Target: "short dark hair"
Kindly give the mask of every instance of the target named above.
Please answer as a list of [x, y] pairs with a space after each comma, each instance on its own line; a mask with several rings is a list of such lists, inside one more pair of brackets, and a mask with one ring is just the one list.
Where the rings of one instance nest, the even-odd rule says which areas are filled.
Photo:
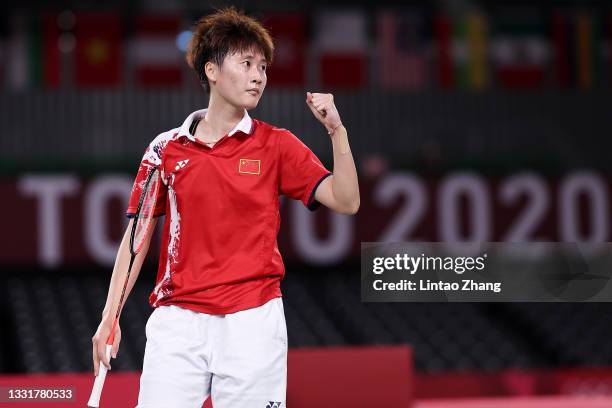
[[219, 10], [212, 14], [202, 17], [196, 25], [193, 31], [186, 55], [186, 60], [188, 64], [197, 74], [206, 92], [210, 92], [210, 85], [204, 70], [205, 64], [209, 61], [221, 66], [226, 56], [231, 53], [259, 49], [267, 61], [268, 65], [272, 63], [274, 48], [273, 40], [267, 29], [257, 20], [232, 7]]

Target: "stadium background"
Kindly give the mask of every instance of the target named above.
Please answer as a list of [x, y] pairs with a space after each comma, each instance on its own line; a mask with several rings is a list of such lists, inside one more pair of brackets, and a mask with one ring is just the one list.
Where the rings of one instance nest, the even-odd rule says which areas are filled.
[[[612, 6], [603, 1], [522, 1], [304, 2], [265, 1], [232, 3], [266, 22], [277, 42], [276, 63], [270, 68], [268, 88], [253, 116], [292, 130], [331, 167], [331, 147], [327, 136], [305, 105], [305, 90], [333, 92], [348, 132], [360, 175], [362, 205], [358, 216], [346, 217], [321, 210], [311, 215], [296, 202], [283, 202], [280, 242], [288, 273], [282, 285], [291, 351], [288, 404], [300, 406], [544, 407], [594, 407], [609, 403], [612, 386], [612, 308], [608, 303], [488, 304], [361, 303], [358, 275], [360, 241], [532, 241], [610, 242], [610, 91], [612, 84]], [[105, 2], [102, 7], [86, 1], [3, 3], [0, 27], [0, 189], [4, 227], [0, 256], [0, 385], [78, 384], [79, 400], [86, 399], [91, 383], [91, 338], [99, 321], [118, 243], [125, 226], [125, 205], [143, 148], [160, 132], [177, 126], [189, 112], [206, 105], [206, 97], [184, 62], [183, 49], [193, 21], [214, 8], [190, 1]], [[120, 396], [111, 406], [134, 406], [145, 343], [144, 326], [151, 310], [146, 301], [156, 275], [156, 255], [148, 259], [122, 314], [122, 343], [102, 400]], [[157, 254], [159, 242], [149, 252]]]

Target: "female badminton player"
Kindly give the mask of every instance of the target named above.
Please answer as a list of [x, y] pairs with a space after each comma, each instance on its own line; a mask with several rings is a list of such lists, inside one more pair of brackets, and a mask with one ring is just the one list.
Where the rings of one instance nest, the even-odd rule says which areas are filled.
[[[134, 185], [127, 211], [128, 216], [135, 215], [146, 177], [154, 167], [160, 170], [161, 182], [153, 216], [166, 215], [156, 284], [148, 300], [154, 309], [146, 325], [146, 345], [137, 407], [199, 407], [211, 395], [215, 408], [286, 407], [287, 336], [280, 284], [284, 274], [284, 265], [276, 243], [280, 224], [279, 195], [302, 201], [311, 211], [321, 204], [339, 213], [356, 214], [360, 203], [357, 175], [346, 132], [331, 94], [306, 92], [305, 103], [328, 133], [333, 151], [333, 173], [329, 172], [311, 150], [289, 131], [250, 117], [248, 111], [256, 107], [267, 85], [266, 69], [272, 63], [274, 46], [268, 31], [256, 20], [230, 7], [204, 17], [195, 26], [186, 59], [209, 95], [208, 107], [189, 114], [181, 125], [157, 136], [146, 149]], [[96, 376], [101, 364], [111, 368], [105, 350], [117, 309], [130, 258], [129, 227], [119, 249], [101, 322], [93, 338], [93, 363]], [[148, 249], [149, 236], [134, 261], [127, 288], [129, 295]], [[111, 355], [116, 358], [121, 338], [120, 327], [116, 325]]]

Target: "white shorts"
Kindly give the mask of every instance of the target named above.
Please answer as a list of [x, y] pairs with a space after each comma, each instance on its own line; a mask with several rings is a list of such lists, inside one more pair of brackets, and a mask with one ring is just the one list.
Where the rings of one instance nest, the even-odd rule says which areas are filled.
[[147, 339], [137, 407], [142, 408], [200, 408], [210, 394], [215, 408], [249, 408], [286, 407], [287, 349], [287, 333], [282, 298], [278, 297], [261, 306], [227, 315], [212, 315], [196, 312], [176, 306], [160, 306], [153, 311], [146, 325], [146, 335]]

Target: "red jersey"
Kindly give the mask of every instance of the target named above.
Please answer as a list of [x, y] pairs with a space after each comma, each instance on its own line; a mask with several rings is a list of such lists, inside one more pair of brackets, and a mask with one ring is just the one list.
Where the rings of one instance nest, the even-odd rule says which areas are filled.
[[156, 165], [160, 168], [163, 181], [157, 201], [155, 216], [166, 214], [156, 284], [148, 302], [154, 307], [171, 304], [209, 314], [226, 314], [262, 305], [273, 298], [281, 296], [280, 283], [284, 275], [284, 267], [277, 243], [277, 235], [280, 227], [279, 198], [281, 194], [303, 202], [308, 208], [313, 209], [319, 205], [314, 199], [315, 190], [321, 181], [331, 174], [309, 148], [290, 132], [250, 118], [247, 112], [234, 129], [216, 143], [212, 148], [193, 137], [196, 122], [205, 115], [206, 109], [190, 114], [181, 127], [160, 134], [147, 147], [135, 180], [127, 211], [128, 217], [135, 214], [143, 184], [150, 169]]

